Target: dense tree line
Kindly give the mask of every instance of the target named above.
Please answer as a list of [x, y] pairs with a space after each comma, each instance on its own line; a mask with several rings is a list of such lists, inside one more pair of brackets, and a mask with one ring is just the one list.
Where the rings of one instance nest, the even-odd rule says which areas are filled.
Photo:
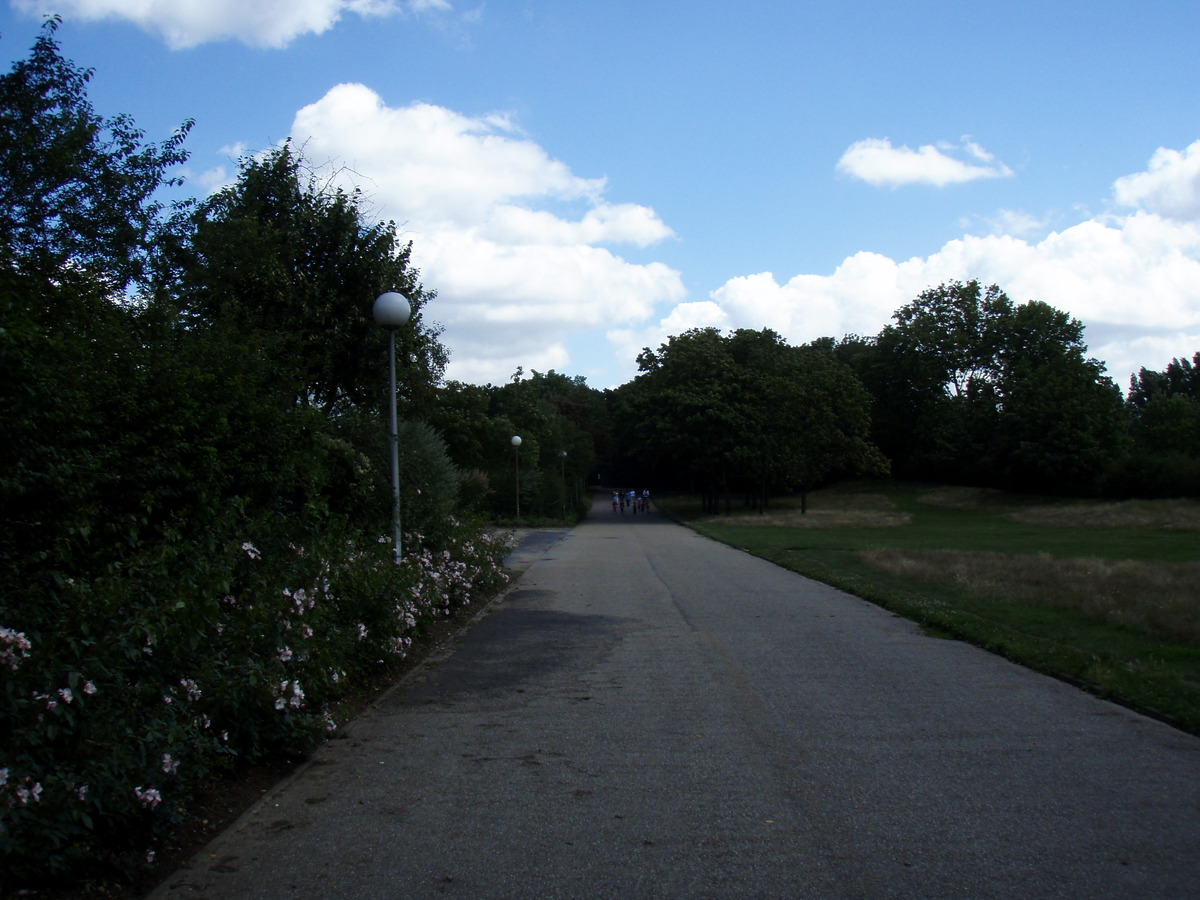
[[[445, 439], [451, 459], [463, 475], [462, 502], [496, 520], [507, 521], [516, 515], [518, 504], [523, 519], [574, 517], [588, 505], [587, 487], [601, 459], [606, 458], [610, 441], [607, 410], [602, 393], [588, 387], [582, 376], [570, 377], [554, 372], [528, 374], [518, 370], [508, 384], [479, 386], [452, 381], [442, 387], [428, 422]], [[513, 447], [512, 437], [522, 438], [519, 447]]]
[[871, 400], [851, 370], [823, 347], [791, 347], [772, 331], [738, 330], [726, 336], [709, 327], [672, 337], [656, 351], [645, 350], [638, 359], [642, 375], [613, 393], [612, 404], [625, 466], [656, 486], [689, 489], [701, 494], [708, 510], [730, 509], [732, 492], [741, 491], [761, 510], [772, 492], [795, 489], [804, 495], [823, 480], [837, 475], [884, 474], [887, 462], [869, 440]]
[[998, 286], [954, 281], [927, 289], [896, 312], [891, 323], [873, 337], [825, 338], [794, 348], [770, 331], [700, 329], [672, 337], [657, 350], [646, 349], [639, 359], [640, 375], [611, 394], [612, 420], [623, 471], [656, 485], [701, 493], [709, 510], [729, 509], [734, 496], [761, 510], [774, 492], [806, 492], [827, 479], [887, 472], [901, 478], [1060, 494], [1126, 496], [1200, 496], [1200, 357], [1173, 360], [1162, 372], [1143, 370], [1132, 379], [1127, 400], [1097, 360], [1087, 357], [1083, 323], [1041, 301], [1015, 304]]
[[874, 399], [873, 437], [900, 476], [1025, 490], [1094, 493], [1110, 483], [1128, 452], [1127, 419], [1119, 389], [1103, 372], [1103, 364], [1086, 357], [1082, 323], [1040, 301], [1015, 304], [995, 285], [986, 288], [972, 281], [947, 283], [925, 291], [895, 314], [894, 322], [872, 339], [846, 338], [833, 351], [858, 374]]

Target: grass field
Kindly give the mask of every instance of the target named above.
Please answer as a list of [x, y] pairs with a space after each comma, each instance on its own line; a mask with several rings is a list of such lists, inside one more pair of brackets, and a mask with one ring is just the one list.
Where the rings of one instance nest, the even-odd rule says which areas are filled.
[[765, 515], [702, 516], [698, 500], [682, 497], [663, 498], [670, 512], [700, 532], [847, 591], [919, 622], [931, 635], [968, 641], [1028, 666], [1074, 682], [1098, 694], [1158, 716], [1187, 731], [1200, 735], [1200, 502], [1190, 500], [1109, 502], [1058, 501], [979, 490], [884, 482], [842, 485], [810, 494], [808, 514], [800, 514], [798, 501], [781, 500]]

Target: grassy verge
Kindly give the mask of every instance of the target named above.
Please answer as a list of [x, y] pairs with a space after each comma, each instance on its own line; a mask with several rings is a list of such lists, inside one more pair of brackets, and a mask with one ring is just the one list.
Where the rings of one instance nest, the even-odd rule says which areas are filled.
[[1074, 682], [1098, 694], [1158, 716], [1187, 731], [1200, 735], [1200, 501], [1133, 501], [1125, 503], [1058, 501], [970, 489], [884, 483], [840, 485], [812, 495], [807, 516], [788, 500], [779, 501], [767, 515], [703, 516], [698, 501], [679, 496], [665, 500], [670, 512], [700, 532], [871, 601], [921, 624], [932, 635], [963, 639], [1022, 664]]

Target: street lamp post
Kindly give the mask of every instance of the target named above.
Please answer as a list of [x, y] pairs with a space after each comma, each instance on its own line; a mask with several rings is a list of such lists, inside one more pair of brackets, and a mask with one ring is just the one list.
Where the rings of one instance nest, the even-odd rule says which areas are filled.
[[515, 500], [516, 498], [516, 515], [519, 520], [520, 516], [520, 489], [519, 466], [519, 448], [522, 442], [521, 437], [514, 435], [511, 439], [511, 443], [514, 448], [516, 487]]
[[409, 320], [411, 313], [410, 304], [404, 296], [396, 292], [385, 292], [377, 297], [373, 306], [373, 315], [375, 323], [389, 331], [390, 413], [390, 442], [392, 485], [392, 520], [394, 536], [394, 563], [400, 564], [402, 556], [402, 542], [400, 508], [400, 492], [398, 446], [397, 395], [395, 331]]

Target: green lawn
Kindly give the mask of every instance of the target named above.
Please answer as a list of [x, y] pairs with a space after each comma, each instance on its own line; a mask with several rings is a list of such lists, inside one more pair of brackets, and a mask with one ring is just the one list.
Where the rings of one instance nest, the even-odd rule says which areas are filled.
[[842, 485], [811, 494], [808, 515], [800, 515], [798, 501], [780, 500], [763, 516], [738, 510], [729, 516], [701, 516], [699, 502], [687, 497], [664, 498], [667, 509], [697, 531], [863, 597], [922, 624], [931, 635], [966, 640], [1031, 667], [1075, 682], [1094, 692], [1162, 717], [1185, 730], [1200, 734], [1200, 501], [1135, 501], [1124, 503], [1045, 500], [978, 490], [885, 482]]

